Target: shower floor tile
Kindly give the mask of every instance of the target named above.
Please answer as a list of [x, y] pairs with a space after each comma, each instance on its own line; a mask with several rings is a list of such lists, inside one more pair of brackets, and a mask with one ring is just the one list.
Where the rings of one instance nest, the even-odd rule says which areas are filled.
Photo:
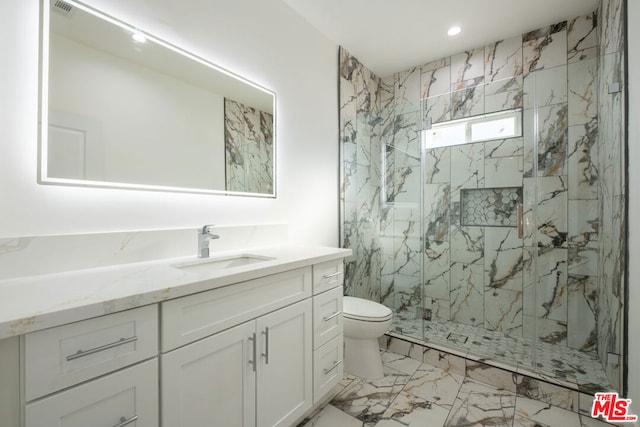
[[[501, 333], [453, 322], [441, 321], [424, 321], [424, 328], [425, 345], [476, 361], [481, 361], [500, 368], [513, 371], [588, 393], [611, 389], [603, 367], [595, 352], [588, 352], [532, 340], [527, 338], [507, 336]], [[401, 313], [394, 313], [394, 321], [391, 331], [421, 341], [423, 336], [422, 323], [413, 317], [404, 318]]]

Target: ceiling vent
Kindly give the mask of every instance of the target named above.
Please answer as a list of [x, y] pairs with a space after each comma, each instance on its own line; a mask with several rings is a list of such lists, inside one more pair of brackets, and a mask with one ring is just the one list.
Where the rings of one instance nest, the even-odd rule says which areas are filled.
[[55, 0], [53, 4], [51, 9], [56, 12], [64, 16], [69, 16], [75, 11], [74, 7], [70, 4], [64, 1], [60, 0]]

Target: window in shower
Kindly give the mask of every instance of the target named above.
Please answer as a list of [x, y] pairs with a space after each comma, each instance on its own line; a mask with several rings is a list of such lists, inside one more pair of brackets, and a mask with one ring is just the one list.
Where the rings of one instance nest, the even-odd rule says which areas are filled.
[[428, 149], [466, 144], [501, 139], [507, 139], [522, 136], [522, 110], [517, 109], [457, 120], [444, 122], [432, 125], [424, 133], [424, 148]]

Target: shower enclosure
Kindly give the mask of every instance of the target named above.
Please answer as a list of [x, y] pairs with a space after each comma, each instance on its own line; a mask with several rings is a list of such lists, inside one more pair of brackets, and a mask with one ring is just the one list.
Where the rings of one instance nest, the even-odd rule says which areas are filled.
[[624, 86], [621, 2], [602, 2], [599, 11], [380, 78], [342, 48], [340, 55], [340, 112], [342, 167], [342, 244], [355, 252], [346, 269], [346, 294], [379, 301], [395, 311], [391, 334], [462, 356], [538, 375], [586, 392], [612, 387], [622, 392], [624, 257]]

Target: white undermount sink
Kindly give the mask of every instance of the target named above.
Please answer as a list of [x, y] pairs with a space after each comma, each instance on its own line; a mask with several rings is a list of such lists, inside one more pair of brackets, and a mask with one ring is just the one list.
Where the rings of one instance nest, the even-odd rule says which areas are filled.
[[249, 254], [238, 255], [220, 258], [211, 258], [201, 259], [192, 262], [174, 265], [172, 267], [187, 271], [201, 273], [211, 272], [258, 263], [271, 260], [275, 258]]

